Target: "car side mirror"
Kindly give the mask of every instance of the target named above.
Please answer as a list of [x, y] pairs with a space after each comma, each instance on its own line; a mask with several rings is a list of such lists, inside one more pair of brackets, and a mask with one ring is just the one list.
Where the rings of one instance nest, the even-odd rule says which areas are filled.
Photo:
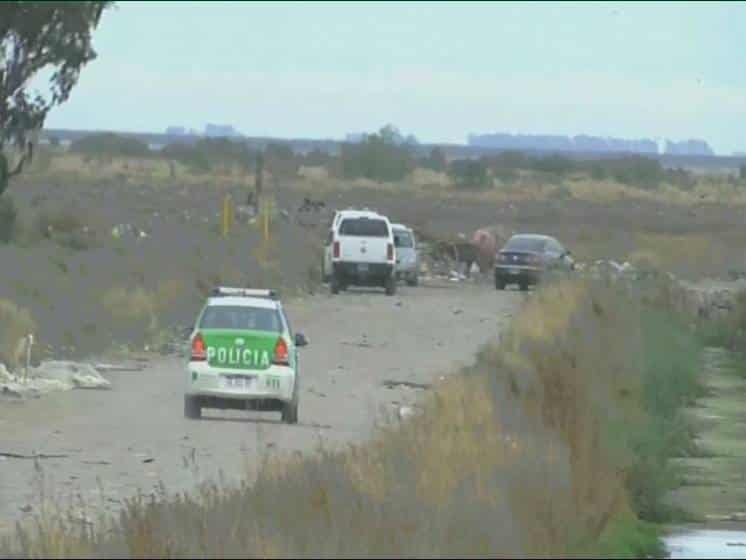
[[295, 345], [298, 347], [303, 347], [308, 345], [309, 343], [307, 338], [301, 333], [296, 333], [295, 338]]

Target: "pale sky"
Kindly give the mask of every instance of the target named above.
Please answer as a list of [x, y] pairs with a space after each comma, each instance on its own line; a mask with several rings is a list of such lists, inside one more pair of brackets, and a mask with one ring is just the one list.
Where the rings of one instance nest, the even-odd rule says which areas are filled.
[[207, 122], [232, 125], [248, 136], [343, 138], [347, 132], [373, 131], [390, 122], [424, 142], [465, 142], [468, 133], [496, 132], [613, 136], [623, 138], [704, 138], [719, 154], [746, 150], [746, 3], [473, 3], [381, 2], [377, 3], [127, 2], [106, 13], [93, 37], [99, 58], [84, 69], [69, 102], [52, 110], [46, 127], [160, 132], [174, 124], [202, 130]]

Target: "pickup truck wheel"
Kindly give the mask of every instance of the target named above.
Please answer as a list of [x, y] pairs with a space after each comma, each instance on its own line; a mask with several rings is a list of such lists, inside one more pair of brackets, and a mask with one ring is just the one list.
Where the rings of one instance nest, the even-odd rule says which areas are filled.
[[387, 278], [387, 279], [384, 285], [386, 293], [386, 295], [393, 296], [396, 292], [396, 282], [395, 277], [392, 275]]
[[495, 284], [496, 290], [500, 291], [504, 290], [506, 285], [504, 281], [503, 281], [497, 276], [495, 276]]
[[200, 402], [198, 397], [186, 396], [184, 398], [184, 416], [189, 419], [197, 419], [201, 418], [201, 407]]
[[413, 276], [407, 279], [407, 285], [413, 287], [418, 286], [419, 282], [419, 278], [418, 275], [413, 275]]
[[339, 279], [338, 279], [336, 274], [332, 273], [330, 277], [330, 289], [332, 294], [335, 295], [339, 293], [340, 289], [340, 284]]

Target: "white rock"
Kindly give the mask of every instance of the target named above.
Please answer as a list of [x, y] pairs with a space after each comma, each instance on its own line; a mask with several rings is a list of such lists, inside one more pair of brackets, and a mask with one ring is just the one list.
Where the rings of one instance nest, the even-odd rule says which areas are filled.
[[414, 415], [415, 411], [412, 407], [405, 406], [403, 406], [399, 408], [398, 413], [399, 418], [403, 420]]

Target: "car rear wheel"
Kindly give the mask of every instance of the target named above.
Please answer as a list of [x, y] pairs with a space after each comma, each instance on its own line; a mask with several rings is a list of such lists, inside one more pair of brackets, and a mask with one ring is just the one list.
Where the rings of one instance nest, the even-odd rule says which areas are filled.
[[522, 282], [519, 284], [521, 292], [522, 291], [527, 291], [529, 290], [529, 286], [528, 282]]
[[396, 278], [392, 275], [387, 278], [384, 285], [386, 294], [390, 296], [396, 293]]
[[201, 405], [198, 397], [186, 396], [184, 398], [184, 417], [191, 419], [197, 419], [201, 418]]
[[418, 285], [419, 283], [418, 275], [415, 275], [407, 279], [407, 285], [410, 286], [414, 287]]
[[297, 424], [298, 420], [298, 382], [296, 378], [292, 401], [283, 405], [281, 413], [283, 422], [289, 424]]
[[501, 291], [505, 289], [506, 285], [505, 283], [499, 276], [495, 275], [495, 289]]

